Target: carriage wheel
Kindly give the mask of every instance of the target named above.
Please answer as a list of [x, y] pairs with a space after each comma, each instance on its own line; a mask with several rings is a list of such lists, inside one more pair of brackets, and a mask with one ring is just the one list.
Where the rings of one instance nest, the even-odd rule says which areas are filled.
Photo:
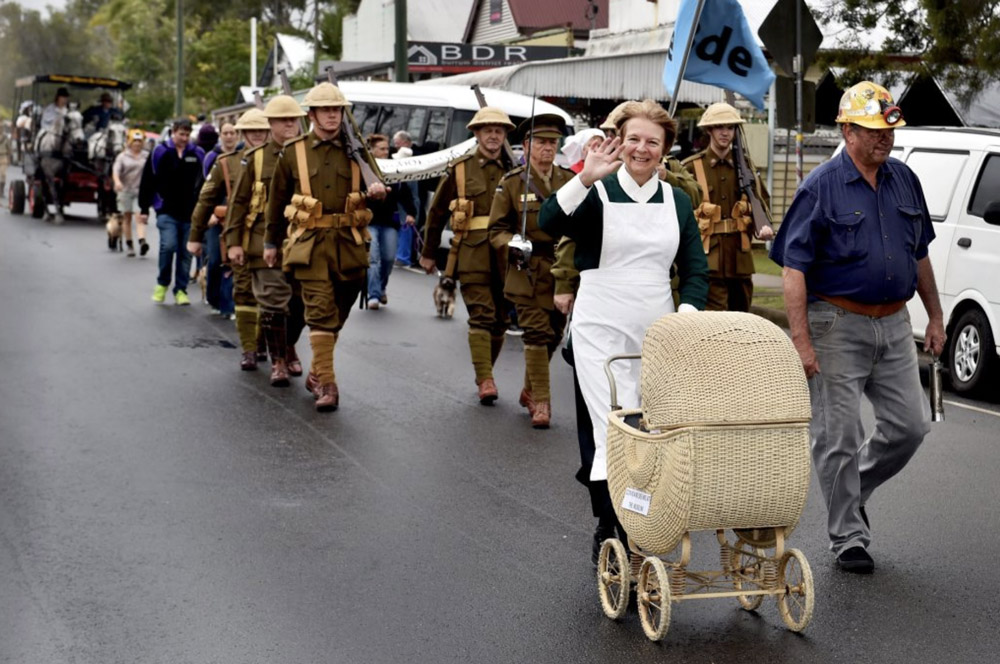
[[36, 179], [31, 183], [28, 194], [29, 209], [33, 218], [39, 219], [43, 217], [46, 211], [44, 190], [42, 183]]
[[637, 603], [641, 623], [648, 638], [654, 641], [659, 641], [664, 637], [669, 627], [671, 612], [671, 598], [669, 586], [669, 578], [664, 563], [657, 557], [647, 557], [641, 567], [637, 584]]
[[609, 538], [602, 543], [597, 570], [598, 591], [603, 611], [607, 617], [613, 620], [619, 619], [624, 615], [628, 605], [630, 589], [629, 584], [629, 570], [628, 555], [623, 544], [615, 538]]
[[21, 179], [10, 182], [8, 194], [8, 206], [10, 213], [19, 215], [24, 213], [26, 197], [25, 183]]
[[[764, 553], [762, 549], [754, 549], [754, 555], [747, 551], [741, 549], [732, 551], [732, 557], [734, 570], [733, 575], [734, 586], [736, 590], [743, 590], [746, 583], [747, 589], [764, 589], [763, 559]], [[763, 600], [763, 595], [739, 595], [737, 598], [742, 608], [748, 611], [756, 610], [761, 604]]]
[[778, 580], [779, 588], [784, 588], [784, 594], [778, 596], [778, 607], [779, 613], [789, 630], [797, 632], [802, 631], [811, 622], [814, 606], [814, 587], [811, 569], [805, 556], [797, 549], [789, 549], [783, 556], [780, 563]]

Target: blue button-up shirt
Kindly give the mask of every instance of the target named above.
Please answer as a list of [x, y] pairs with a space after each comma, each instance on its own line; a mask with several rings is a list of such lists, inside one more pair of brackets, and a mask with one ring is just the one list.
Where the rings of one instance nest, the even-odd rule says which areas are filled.
[[911, 299], [915, 291], [917, 282], [917, 262], [927, 256], [927, 246], [935, 235], [920, 183], [911, 169], [895, 158], [889, 158], [877, 171], [877, 188], [872, 190], [844, 149], [840, 154], [815, 169], [802, 184], [785, 216], [769, 255], [777, 264], [804, 272], [810, 300], [818, 295], [841, 296], [860, 303], [877, 304]]

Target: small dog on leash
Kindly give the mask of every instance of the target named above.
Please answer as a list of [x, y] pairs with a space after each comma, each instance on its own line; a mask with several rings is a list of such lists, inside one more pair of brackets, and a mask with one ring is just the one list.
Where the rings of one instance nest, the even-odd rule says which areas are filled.
[[433, 296], [438, 318], [451, 319], [454, 313], [456, 304], [455, 291], [456, 285], [454, 280], [448, 277], [441, 277], [434, 290]]
[[111, 214], [106, 223], [106, 229], [108, 236], [108, 248], [112, 251], [122, 251], [122, 224], [121, 219], [118, 214]]
[[197, 272], [196, 279], [201, 291], [201, 300], [203, 304], [207, 304], [207, 266], [202, 266]]

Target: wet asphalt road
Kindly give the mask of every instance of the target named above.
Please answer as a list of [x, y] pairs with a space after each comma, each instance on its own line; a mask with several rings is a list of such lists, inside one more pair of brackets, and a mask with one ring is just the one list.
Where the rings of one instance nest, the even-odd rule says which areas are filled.
[[[936, 426], [910, 467], [869, 503], [878, 570], [871, 578], [838, 573], [825, 546], [823, 509], [815, 486], [791, 545], [802, 549], [812, 565], [817, 593], [814, 621], [801, 636], [786, 631], [771, 599], [756, 614], [741, 611], [733, 599], [675, 603], [670, 631], [661, 645], [646, 641], [633, 606], [620, 624], [601, 614], [589, 557], [592, 522], [585, 492], [572, 478], [578, 464], [569, 367], [553, 360], [554, 428], [533, 432], [516, 400], [523, 368], [520, 340], [509, 337], [496, 372], [502, 397], [494, 409], [476, 404], [463, 317], [447, 323], [432, 317], [431, 278], [403, 270], [392, 274], [389, 307], [377, 312], [354, 311], [338, 346], [337, 368], [343, 401], [335, 414], [316, 414], [300, 380], [284, 391], [268, 387], [265, 372], [240, 373], [233, 324], [209, 315], [193, 284], [191, 308], [152, 305], [156, 252], [142, 260], [108, 252], [98, 223], [78, 216], [60, 228], [0, 211], [0, 368], [0, 662], [35, 663], [607, 662], [986, 662], [1000, 658], [998, 580], [994, 575], [1000, 529], [1000, 406], [949, 398], [947, 423]], [[714, 534], [695, 536], [695, 557], [703, 569], [718, 565]]]

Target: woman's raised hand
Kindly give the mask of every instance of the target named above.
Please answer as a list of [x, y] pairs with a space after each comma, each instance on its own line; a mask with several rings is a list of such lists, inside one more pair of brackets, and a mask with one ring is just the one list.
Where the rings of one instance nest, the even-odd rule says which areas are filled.
[[584, 162], [584, 166], [580, 174], [581, 181], [587, 187], [606, 176], [615, 172], [621, 167], [622, 163], [620, 156], [624, 148], [619, 137], [612, 138], [605, 138], [598, 147], [589, 151]]

